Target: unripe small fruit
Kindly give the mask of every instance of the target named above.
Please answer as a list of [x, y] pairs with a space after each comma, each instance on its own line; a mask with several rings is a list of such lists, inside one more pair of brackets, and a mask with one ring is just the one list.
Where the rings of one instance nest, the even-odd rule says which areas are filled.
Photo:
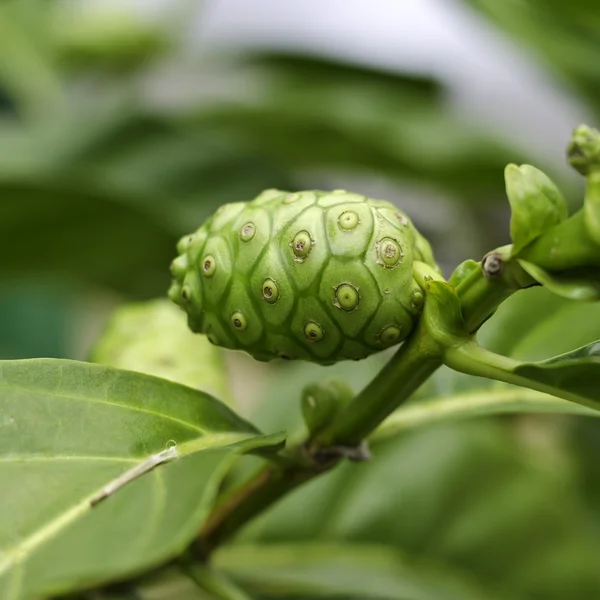
[[268, 189], [250, 202], [224, 205], [194, 233], [181, 239], [178, 245], [179, 255], [172, 264], [173, 283], [169, 291], [170, 298], [187, 312], [189, 326], [193, 331], [206, 334], [212, 342], [227, 348], [244, 350], [259, 360], [279, 358], [300, 359], [326, 364], [347, 359], [360, 359], [401, 342], [411, 331], [423, 305], [423, 293], [413, 276], [413, 261], [424, 262], [436, 268], [429, 244], [417, 231], [407, 216], [390, 203], [338, 190], [333, 192], [307, 191], [292, 193]]

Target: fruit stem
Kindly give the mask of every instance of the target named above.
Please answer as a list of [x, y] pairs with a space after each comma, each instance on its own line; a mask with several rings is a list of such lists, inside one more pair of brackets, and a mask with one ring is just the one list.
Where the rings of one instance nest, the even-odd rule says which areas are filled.
[[[382, 371], [354, 398], [331, 424], [303, 443], [289, 448], [279, 463], [269, 463], [244, 483], [222, 495], [196, 540], [193, 551], [205, 561], [214, 549], [231, 537], [248, 522], [300, 485], [330, 470], [340, 462], [341, 456], [326, 452], [333, 447], [357, 447], [390, 414], [412, 395], [442, 364], [446, 348], [441, 334], [433, 335], [425, 317], [421, 318], [416, 329], [405, 341]], [[490, 279], [482, 269], [478, 269], [455, 289], [461, 303], [463, 317], [470, 331], [477, 329], [496, 309], [501, 302], [519, 288], [518, 277], [504, 269], [505, 276]], [[425, 293], [425, 313], [429, 301], [430, 310], [435, 299], [426, 293], [428, 281], [444, 281], [438, 274], [424, 268], [416, 270], [415, 277]]]

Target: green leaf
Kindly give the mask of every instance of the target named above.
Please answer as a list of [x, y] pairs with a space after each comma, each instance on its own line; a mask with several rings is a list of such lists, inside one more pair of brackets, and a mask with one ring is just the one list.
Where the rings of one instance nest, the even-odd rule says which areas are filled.
[[108, 589], [95, 590], [87, 594], [79, 594], [70, 595], [63, 600], [88, 600], [92, 598], [96, 600], [250, 600], [246, 594], [235, 586], [222, 574], [213, 570], [209, 571], [200, 565], [185, 565], [176, 563], [156, 570], [148, 575], [129, 581], [122, 582]]
[[535, 363], [523, 363], [514, 369], [515, 374], [543, 384], [557, 390], [557, 395], [569, 394], [573, 396], [575, 401], [580, 401], [589, 405], [595, 403], [600, 410], [600, 341], [598, 341], [568, 353]]
[[309, 543], [242, 545], [224, 548], [215, 554], [214, 563], [216, 567], [227, 572], [252, 592], [272, 598], [357, 598], [373, 600], [457, 600], [494, 599], [485, 591], [471, 586], [461, 578], [406, 557], [401, 552], [385, 546], [344, 543]]
[[[115, 197], [111, 193], [80, 181], [37, 178], [31, 181], [23, 179], [0, 181], [0, 194], [3, 206], [3, 217], [0, 223], [0, 250], [4, 255], [2, 272], [6, 275], [39, 272], [51, 273], [55, 276], [106, 285], [143, 295], [168, 287], [169, 277], [167, 269], [177, 237], [158, 217]], [[23, 243], [25, 235], [28, 243]]]
[[150, 374], [206, 392], [229, 404], [232, 402], [232, 393], [229, 385], [222, 351], [207, 340], [206, 336], [194, 334], [188, 328], [185, 313], [165, 298], [146, 302], [125, 305], [116, 310], [111, 317], [104, 332], [92, 351], [92, 361], [114, 367]]
[[370, 440], [381, 440], [414, 429], [442, 422], [449, 422], [493, 415], [522, 413], [529, 414], [539, 413], [562, 414], [570, 414], [586, 416], [600, 416], [597, 411], [539, 392], [508, 385], [496, 384], [484, 380], [481, 384], [473, 386], [466, 390], [449, 394], [439, 398], [423, 398], [418, 402], [413, 402], [394, 412], [371, 436]]
[[471, 259], [468, 259], [457, 266], [448, 280], [448, 282], [451, 286], [455, 288], [474, 271], [481, 268], [481, 263], [478, 262]]
[[478, 341], [485, 347], [495, 352], [521, 360], [532, 361], [547, 359], [600, 339], [600, 303], [572, 301], [554, 294], [544, 287], [536, 287], [518, 292], [502, 304], [492, 318], [485, 323], [478, 333]]
[[165, 54], [170, 45], [166, 31], [137, 19], [127, 10], [96, 9], [86, 12], [67, 5], [58, 5], [54, 12], [52, 21], [49, 25], [53, 44], [60, 61], [70, 67], [79, 70], [99, 70], [129, 74], [136, 69], [148, 65], [154, 58]]
[[512, 254], [516, 255], [526, 246], [549, 229], [566, 219], [567, 215], [567, 208], [565, 200], [556, 185], [541, 171], [529, 165], [518, 166], [514, 164], [509, 164], [504, 171], [506, 191], [511, 207], [511, 213], [510, 232], [513, 243]]
[[244, 81], [250, 75], [261, 80], [258, 97], [240, 93], [236, 100], [200, 108], [196, 122], [197, 127], [218, 127], [224, 135], [236, 135], [244, 142], [252, 145], [256, 154], [295, 171], [310, 169], [345, 169], [350, 172], [379, 173], [394, 179], [435, 183], [445, 190], [455, 193], [462, 199], [477, 201], [482, 197], [499, 197], [501, 191], [497, 178], [498, 170], [521, 153], [489, 135], [482, 135], [471, 122], [459, 122], [447, 108], [443, 92], [435, 81], [372, 69], [366, 70], [338, 61], [288, 54], [259, 56], [242, 60]]
[[[479, 420], [457, 424], [430, 427], [370, 445], [374, 460], [367, 463], [341, 465], [332, 472], [308, 484], [258, 518], [241, 536], [238, 543], [289, 544], [293, 542], [343, 543], [357, 546], [377, 544], [399, 551], [410, 557], [406, 565], [416, 578], [419, 564], [426, 564], [431, 570], [426, 580], [432, 585], [445, 575], [464, 579], [486, 598], [564, 600], [587, 600], [600, 594], [600, 541], [574, 487], [569, 462], [543, 444], [537, 448], [533, 439], [504, 424]], [[235, 568], [243, 570], [246, 564], [241, 561]]]
[[42, 359], [0, 362], [0, 483], [11, 492], [0, 497], [0, 597], [12, 600], [62, 592], [129, 575], [178, 555], [190, 542], [208, 513], [220, 484], [238, 454], [280, 445], [282, 435], [266, 437], [222, 404], [206, 394], [155, 377], [74, 361]]
[[468, 4], [477, 8], [505, 32], [511, 35], [524, 47], [531, 49], [546, 69], [550, 70], [571, 93], [579, 93], [599, 114], [598, 91], [600, 84], [600, 71], [597, 65], [597, 58], [600, 51], [600, 45], [597, 34], [600, 24], [594, 0], [575, 0], [567, 4], [558, 0], [541, 3], [534, 0], [508, 0], [504, 2], [497, 2], [493, 0], [467, 0]]
[[600, 299], [600, 275], [597, 270], [587, 269], [575, 269], [556, 273], [552, 273], [533, 263], [522, 259], [518, 259], [519, 265], [532, 277], [539, 283], [543, 285], [553, 293], [572, 300], [589, 301], [596, 301]]
[[19, 112], [27, 116], [41, 117], [53, 113], [52, 108], [63, 107], [64, 97], [64, 90], [52, 61], [53, 57], [47, 34], [46, 25], [50, 8], [38, 0], [30, 0], [22, 2], [4, 2], [0, 4], [0, 84], [16, 102]]

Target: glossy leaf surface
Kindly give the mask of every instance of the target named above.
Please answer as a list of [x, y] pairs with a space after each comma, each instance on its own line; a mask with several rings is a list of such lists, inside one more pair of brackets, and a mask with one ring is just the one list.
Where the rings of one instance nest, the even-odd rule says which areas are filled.
[[[239, 453], [281, 444], [282, 436], [262, 437], [256, 429], [213, 398], [201, 392], [146, 375], [78, 362], [44, 359], [0, 362], [0, 479], [4, 492], [0, 500], [0, 597], [12, 600], [59, 592], [130, 574], [165, 560], [181, 552], [191, 540], [207, 514], [220, 483]], [[122, 488], [115, 485], [124, 474], [144, 470]], [[162, 465], [156, 458], [165, 455], [171, 460]]]

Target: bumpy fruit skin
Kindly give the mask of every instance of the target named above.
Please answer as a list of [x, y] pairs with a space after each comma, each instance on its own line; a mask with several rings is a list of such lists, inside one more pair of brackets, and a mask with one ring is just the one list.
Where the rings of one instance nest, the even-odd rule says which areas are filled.
[[227, 348], [244, 350], [258, 360], [299, 359], [326, 364], [348, 359], [358, 360], [401, 342], [410, 332], [422, 308], [423, 294], [413, 277], [413, 261], [421, 261], [437, 269], [428, 242], [420, 235], [406, 215], [390, 203], [339, 190], [331, 192], [307, 191], [292, 193], [279, 190], [266, 190], [252, 201], [224, 205], [195, 232], [182, 238], [178, 244], [179, 255], [172, 263], [173, 282], [168, 296], [187, 312], [189, 326], [195, 332], [206, 334], [210, 342]]

